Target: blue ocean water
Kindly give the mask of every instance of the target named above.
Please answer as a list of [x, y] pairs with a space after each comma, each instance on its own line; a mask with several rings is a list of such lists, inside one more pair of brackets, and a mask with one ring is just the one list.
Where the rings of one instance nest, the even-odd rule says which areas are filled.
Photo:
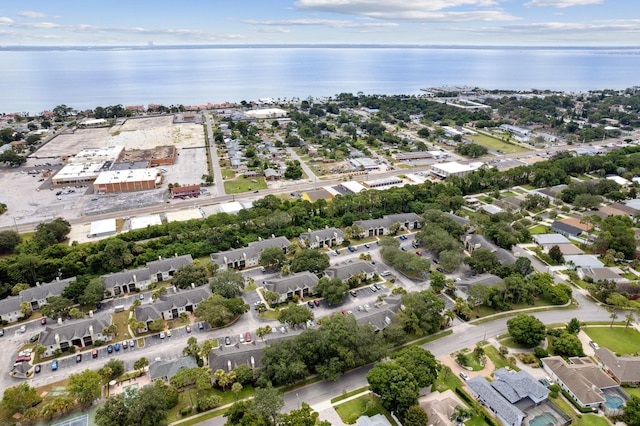
[[599, 89], [620, 89], [639, 85], [640, 49], [446, 48], [337, 48], [282, 47], [278, 48], [237, 48], [118, 50], [0, 51], [0, 112], [21, 112], [38, 113], [62, 104], [81, 109], [120, 104], [129, 105], [156, 103], [167, 105], [249, 101], [267, 97], [284, 99], [331, 96], [343, 92], [373, 94], [418, 94], [423, 87], [464, 85], [489, 89], [587, 91]]

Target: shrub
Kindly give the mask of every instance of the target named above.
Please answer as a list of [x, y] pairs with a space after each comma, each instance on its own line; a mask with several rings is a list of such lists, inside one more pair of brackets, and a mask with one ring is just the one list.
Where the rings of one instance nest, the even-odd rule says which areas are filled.
[[531, 354], [520, 354], [519, 357], [520, 361], [526, 364], [531, 364], [537, 362], [537, 359], [535, 355]]
[[219, 406], [221, 401], [220, 397], [216, 395], [200, 398], [197, 402], [197, 412], [201, 412], [210, 410]]
[[534, 353], [537, 358], [544, 358], [549, 356], [549, 354], [547, 350], [543, 348], [539, 347], [537, 347], [534, 349]]
[[188, 407], [184, 407], [179, 410], [181, 416], [187, 416], [191, 413], [192, 409], [190, 406], [186, 406]]
[[500, 354], [505, 355], [507, 355], [509, 353], [509, 349], [505, 346], [500, 346], [499, 349]]

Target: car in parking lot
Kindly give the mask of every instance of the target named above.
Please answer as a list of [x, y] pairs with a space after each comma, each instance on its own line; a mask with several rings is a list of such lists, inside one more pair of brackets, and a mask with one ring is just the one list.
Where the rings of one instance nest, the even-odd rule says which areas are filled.
[[354, 297], [357, 297], [357, 292], [354, 290], [350, 290], [350, 294]]
[[166, 332], [166, 336], [169, 337], [173, 336], [172, 335], [172, 334], [171, 330], [167, 330]]
[[26, 325], [22, 325], [18, 330], [19, 333], [22, 334], [26, 332]]
[[251, 342], [252, 336], [251, 338], [251, 334], [248, 330], [245, 334], [245, 341], [247, 342]]
[[40, 320], [41, 325], [45, 325], [47, 324], [47, 320], [46, 317], [42, 317]]
[[115, 343], [114, 347], [115, 351], [119, 351], [120, 349], [120, 343]]
[[55, 360], [53, 361], [52, 361], [51, 365], [51, 369], [52, 371], [56, 371], [58, 368], [58, 362], [59, 361]]
[[446, 271], [442, 268], [438, 267], [440, 268], [436, 268], [437, 271], [441, 273], [446, 273]]
[[165, 332], [160, 332], [159, 337], [161, 338], [159, 339], [164, 339], [166, 337]]
[[388, 270], [384, 270], [379, 274], [383, 277], [391, 275], [391, 272]]
[[224, 340], [225, 341], [225, 345], [231, 345], [231, 340], [229, 336], [226, 336]]
[[320, 301], [317, 299], [316, 299], [312, 302], [316, 305], [314, 306], [320, 306]]
[[372, 292], [377, 292], [377, 289], [373, 284], [370, 288]]
[[191, 327], [190, 325], [186, 325], [185, 328], [186, 332], [189, 333], [191, 332]]
[[128, 348], [128, 341], [124, 340], [123, 342], [122, 340], [122, 348], [123, 350]]
[[97, 349], [93, 349], [92, 352], [92, 358], [97, 358], [98, 356], [98, 351]]
[[198, 324], [198, 328], [201, 330], [204, 329], [204, 322], [199, 322]]
[[139, 300], [144, 300], [144, 294], [140, 293], [142, 294], [139, 294]]
[[39, 338], [39, 334], [34, 334], [36, 335], [31, 336], [31, 338], [29, 339], [31, 343], [32, 343], [36, 342]]
[[465, 374], [467, 373], [461, 372], [460, 371], [459, 376], [465, 381], [467, 381], [469, 379], [468, 375]]
[[307, 304], [309, 308], [313, 309], [315, 306], [316, 305], [312, 302], [314, 301], [308, 301]]
[[364, 244], [364, 247], [368, 249], [370, 248], [370, 245], [368, 244]]
[[240, 343], [244, 343], [245, 339], [244, 336], [245, 335], [241, 333], [239, 336], [239, 341]]
[[382, 286], [380, 284], [376, 283], [374, 283], [373, 286], [375, 289], [380, 290], [382, 289]]
[[407, 239], [407, 237], [403, 235], [402, 235], [398, 238], [403, 241]]
[[0, 328], [0, 337], [4, 336], [4, 328]]
[[75, 358], [76, 362], [76, 363], [80, 363], [82, 360], [82, 354], [80, 353], [78, 353]]
[[36, 374], [40, 373], [41, 372], [41, 368], [40, 364], [36, 364], [35, 368], [34, 370]]
[[111, 344], [107, 346], [107, 351], [108, 353], [112, 353], [113, 351], [113, 344], [112, 346]]
[[135, 344], [135, 341], [132, 339], [130, 339], [129, 342], [129, 346], [132, 348], [134, 348]]

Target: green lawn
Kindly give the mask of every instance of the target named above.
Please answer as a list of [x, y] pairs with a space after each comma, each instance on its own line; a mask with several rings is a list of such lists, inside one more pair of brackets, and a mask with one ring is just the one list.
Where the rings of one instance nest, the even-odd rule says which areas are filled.
[[[202, 396], [218, 395], [221, 399], [220, 406], [224, 405], [253, 396], [254, 392], [254, 388], [250, 385], [246, 385], [238, 395], [238, 397], [230, 391], [223, 392], [218, 389], [210, 389], [202, 392]], [[182, 408], [189, 406], [192, 401], [194, 406], [198, 398], [196, 389], [188, 390], [179, 393], [179, 400], [178, 405], [169, 411], [168, 420], [170, 423], [181, 419], [179, 412]], [[190, 415], [196, 415], [195, 408]], [[191, 399], [190, 396], [190, 391], [191, 393]]]
[[224, 168], [221, 170], [223, 178], [227, 179], [231, 179], [235, 178], [235, 171], [231, 169]]
[[499, 341], [501, 344], [507, 347], [515, 349], [530, 349], [530, 347], [520, 344], [515, 342], [512, 337], [509, 337]]
[[636, 388], [624, 387], [623, 390], [631, 396], [635, 396], [638, 398], [640, 398], [640, 388]]
[[266, 181], [262, 178], [253, 179], [247, 178], [237, 178], [239, 179], [228, 180], [224, 182], [225, 191], [229, 194], [234, 194], [247, 192], [264, 189], [267, 189]]
[[539, 234], [545, 234], [549, 232], [548, 227], [544, 225], [537, 225], [530, 228], [529, 227], [529, 231], [532, 235]]
[[554, 399], [550, 398], [548, 399], [573, 419], [571, 425], [584, 426], [608, 426], [610, 425], [609, 421], [605, 418], [594, 414], [579, 414], [573, 409], [572, 405], [561, 396]]
[[[615, 353], [632, 355], [640, 352], [640, 332], [632, 328], [626, 329], [623, 327], [586, 327], [583, 329], [589, 337], [601, 346], [606, 347]], [[619, 317], [621, 318], [625, 315], [618, 313]]]
[[[495, 369], [499, 369], [507, 366], [511, 367], [511, 365], [507, 359], [492, 345], [487, 345], [483, 347], [485, 351], [486, 356], [494, 363]], [[520, 370], [516, 367], [512, 368], [516, 370]]]
[[354, 424], [357, 418], [362, 415], [371, 416], [378, 414], [383, 414], [389, 421], [393, 425], [398, 425], [389, 414], [382, 406], [379, 398], [373, 395], [364, 395], [360, 397], [335, 406], [335, 410], [340, 416], [343, 422], [347, 424]]
[[489, 149], [500, 150], [507, 154], [527, 152], [531, 150], [524, 147], [506, 142], [496, 138], [482, 134], [476, 135], [468, 135], [467, 138], [475, 142], [480, 145], [484, 146]]

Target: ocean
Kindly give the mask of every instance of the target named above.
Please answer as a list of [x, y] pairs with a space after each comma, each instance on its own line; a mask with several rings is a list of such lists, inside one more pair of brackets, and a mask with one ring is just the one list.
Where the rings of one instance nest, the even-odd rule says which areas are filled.
[[147, 105], [151, 103], [170, 105], [195, 105], [211, 103], [250, 101], [262, 98], [285, 99], [332, 96], [342, 92], [391, 95], [400, 94], [419, 94], [421, 88], [445, 86], [468, 86], [486, 89], [528, 90], [533, 89], [575, 92], [603, 89], [621, 89], [639, 85], [640, 48], [601, 48], [587, 49], [565, 48], [469, 48], [349, 47], [219, 47], [202, 48], [83, 50], [56, 50], [0, 51], [0, 113], [23, 112], [36, 114], [63, 104], [79, 110], [112, 105]]

